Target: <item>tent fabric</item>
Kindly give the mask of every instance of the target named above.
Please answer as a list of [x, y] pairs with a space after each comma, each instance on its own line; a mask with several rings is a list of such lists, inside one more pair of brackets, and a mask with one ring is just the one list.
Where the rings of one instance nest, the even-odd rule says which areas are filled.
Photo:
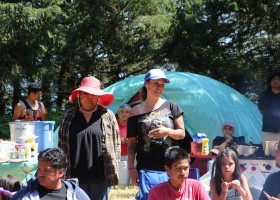
[[[208, 77], [192, 73], [184, 72], [166, 72], [166, 75], [171, 83], [165, 85], [165, 91], [162, 96], [163, 98], [172, 100], [178, 103], [184, 111], [184, 118], [185, 128], [192, 137], [195, 133], [206, 133], [206, 134], [210, 141], [210, 147], [212, 147], [212, 141], [217, 136], [222, 136], [222, 125], [224, 121], [232, 121], [235, 125], [235, 131], [234, 136], [245, 136], [246, 142], [247, 144], [251, 141], [255, 144], [260, 144], [261, 140], [261, 132], [262, 120], [261, 115], [256, 105], [239, 92], [228, 86], [218, 81]], [[107, 107], [115, 112], [121, 104], [126, 103], [142, 88], [144, 81], [144, 75], [139, 75], [137, 76], [131, 77], [116, 83], [104, 89], [105, 92], [113, 93], [115, 97], [114, 103], [111, 106]]]

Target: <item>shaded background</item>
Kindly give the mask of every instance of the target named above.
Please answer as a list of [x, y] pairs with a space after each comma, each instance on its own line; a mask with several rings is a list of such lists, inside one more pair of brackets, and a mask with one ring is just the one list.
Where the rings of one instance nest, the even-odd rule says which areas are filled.
[[[222, 136], [222, 123], [225, 121], [232, 121], [235, 125], [235, 131], [234, 136], [245, 136], [246, 142], [252, 141], [254, 143], [259, 144], [261, 140], [261, 128], [262, 122], [261, 115], [256, 105], [243, 95], [234, 89], [218, 81], [208, 77], [192, 73], [182, 72], [166, 72], [166, 76], [172, 82], [165, 85], [165, 91], [162, 96], [163, 98], [172, 100], [178, 103], [184, 111], [184, 120], [186, 129], [192, 137], [196, 133], [206, 133], [210, 141], [210, 148], [212, 145], [212, 141], [217, 135]], [[105, 88], [104, 91], [112, 93], [116, 96], [113, 104], [108, 108], [116, 112], [121, 104], [129, 102], [132, 97], [140, 90], [143, 85], [144, 75], [128, 78]]]

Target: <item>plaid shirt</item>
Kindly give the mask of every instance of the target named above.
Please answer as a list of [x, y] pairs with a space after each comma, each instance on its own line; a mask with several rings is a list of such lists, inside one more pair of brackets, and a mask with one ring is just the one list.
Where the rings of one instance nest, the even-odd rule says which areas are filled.
[[[118, 166], [120, 159], [120, 150], [121, 152], [120, 143], [120, 137], [119, 128], [115, 116], [113, 112], [101, 106], [97, 108], [101, 110], [102, 132], [103, 132], [102, 141], [102, 147], [104, 163], [104, 169], [105, 177], [109, 185], [113, 186], [118, 184]], [[70, 159], [69, 133], [70, 126], [73, 119], [78, 106], [68, 109], [64, 114], [64, 116], [60, 125], [59, 132], [59, 137], [58, 146], [64, 150], [67, 155], [69, 161]], [[70, 171], [71, 163], [69, 162], [68, 170], [66, 172], [66, 179], [71, 177]]]

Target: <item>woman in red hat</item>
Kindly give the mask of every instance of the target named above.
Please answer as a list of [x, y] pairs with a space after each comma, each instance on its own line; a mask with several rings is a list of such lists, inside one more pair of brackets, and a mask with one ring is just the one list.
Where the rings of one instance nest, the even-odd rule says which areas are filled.
[[103, 106], [108, 106], [113, 102], [114, 98], [113, 94], [106, 93], [100, 89], [101, 84], [99, 80], [92, 76], [83, 79], [79, 88], [73, 90], [68, 100], [73, 103], [77, 97], [78, 105], [66, 111], [62, 120], [59, 131], [59, 142], [58, 146], [62, 148], [70, 158], [70, 165], [66, 173], [67, 178], [78, 178], [80, 187], [85, 191], [92, 200], [107, 200], [109, 196], [110, 187], [118, 184], [118, 165], [120, 158], [120, 136], [117, 121], [113, 112]]

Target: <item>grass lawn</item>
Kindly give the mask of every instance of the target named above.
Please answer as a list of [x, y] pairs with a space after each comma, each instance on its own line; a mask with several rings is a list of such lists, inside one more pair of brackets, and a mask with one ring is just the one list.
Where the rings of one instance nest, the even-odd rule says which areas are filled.
[[138, 192], [139, 188], [132, 185], [128, 185], [130, 186], [119, 186], [111, 187], [111, 190], [109, 195], [109, 199], [112, 200], [133, 200], [135, 196], [135, 194]]

